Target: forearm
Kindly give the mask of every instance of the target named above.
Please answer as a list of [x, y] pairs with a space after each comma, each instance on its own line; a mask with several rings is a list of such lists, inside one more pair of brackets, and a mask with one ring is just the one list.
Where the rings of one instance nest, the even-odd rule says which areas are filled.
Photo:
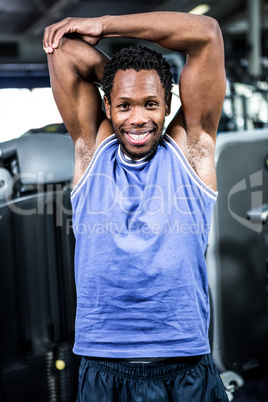
[[75, 33], [79, 35], [87, 42], [94, 46], [103, 38], [114, 37], [128, 37], [151, 41], [174, 51], [184, 52], [189, 55], [194, 55], [208, 45], [213, 45], [215, 51], [222, 46], [222, 38], [220, 29], [218, 23], [213, 19], [209, 17], [177, 12], [152, 12], [138, 14], [114, 16], [105, 16], [97, 18], [66, 18], [58, 23], [46, 28], [43, 41], [44, 49], [47, 53], [52, 53], [59, 45], [60, 39], [65, 35], [69, 33]]
[[201, 47], [213, 39], [214, 40], [221, 36], [218, 24], [215, 20], [209, 17], [177, 12], [154, 12], [147, 13], [117, 16], [107, 16], [101, 17], [102, 29], [102, 33], [101, 37], [105, 38], [117, 36], [122, 37], [129, 37], [151, 41], [171, 50], [184, 52], [188, 54], [192, 54]]

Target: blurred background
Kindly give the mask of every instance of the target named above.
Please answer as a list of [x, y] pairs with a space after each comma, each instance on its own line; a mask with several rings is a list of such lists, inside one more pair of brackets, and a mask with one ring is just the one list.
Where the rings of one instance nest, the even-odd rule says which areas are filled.
[[[74, 162], [74, 152], [72, 142], [64, 126], [52, 96], [45, 53], [42, 47], [42, 38], [45, 27], [66, 17], [95, 17], [107, 14], [114, 15], [155, 11], [181, 11], [212, 16], [219, 22], [224, 37], [227, 87], [218, 133], [216, 156], [219, 196], [215, 209], [208, 250], [206, 254], [210, 288], [211, 317], [210, 338], [213, 356], [225, 382], [231, 401], [268, 401], [268, 233], [267, 229], [268, 207], [268, 0], [208, 0], [204, 2], [185, 0], [0, 0], [0, 291], [0, 313], [2, 318], [0, 336], [0, 402], [15, 401], [75, 401], [78, 367], [80, 359], [71, 353], [74, 333], [75, 295], [73, 272], [74, 241], [71, 224], [71, 209], [69, 200]], [[163, 53], [170, 65], [176, 83], [185, 61], [185, 56], [145, 43]], [[109, 38], [99, 43], [98, 47], [109, 55], [129, 44], [143, 42], [131, 39]], [[174, 84], [171, 116], [166, 122], [170, 120], [180, 104], [178, 86]]]
[[[0, 5], [0, 89], [1, 142], [16, 137], [29, 129], [40, 127], [52, 123], [59, 123], [61, 119], [52, 100], [49, 84], [46, 56], [42, 48], [42, 35], [45, 27], [67, 16], [82, 17], [94, 17], [106, 14], [120, 14], [161, 10], [191, 12], [209, 15], [217, 19], [222, 29], [225, 46], [228, 87], [219, 131], [243, 130], [267, 125], [268, 119], [267, 95], [268, 87], [267, 81], [268, 69], [268, 0], [213, 0], [203, 3], [192, 0], [132, 0], [128, 1], [118, 0], [61, 0], [57, 1], [47, 0], [1, 0]], [[130, 41], [115, 38], [102, 41], [99, 46], [110, 55]], [[176, 81], [183, 61], [183, 56], [179, 59], [174, 57], [171, 61]], [[162, 48], [163, 54], [168, 52]], [[16, 109], [16, 118], [13, 117]]]

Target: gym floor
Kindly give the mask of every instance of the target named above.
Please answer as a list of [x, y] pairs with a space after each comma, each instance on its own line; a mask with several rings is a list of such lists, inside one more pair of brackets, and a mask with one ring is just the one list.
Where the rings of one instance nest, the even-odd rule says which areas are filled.
[[249, 378], [244, 377], [245, 382], [244, 386], [239, 389], [235, 394], [233, 402], [268, 402], [268, 373], [264, 373], [260, 374], [257, 373]]

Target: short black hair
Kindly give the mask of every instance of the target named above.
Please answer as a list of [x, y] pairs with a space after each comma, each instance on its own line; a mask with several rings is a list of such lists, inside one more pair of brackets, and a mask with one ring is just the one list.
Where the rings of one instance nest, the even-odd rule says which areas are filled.
[[170, 66], [166, 60], [161, 54], [145, 46], [140, 45], [136, 46], [131, 45], [122, 49], [113, 56], [106, 65], [104, 69], [101, 84], [103, 91], [109, 102], [111, 105], [111, 93], [113, 86], [115, 76], [118, 70], [122, 70], [133, 69], [137, 72], [141, 70], [155, 70], [159, 76], [163, 88], [165, 92], [165, 103], [168, 99], [172, 88], [172, 75], [170, 70]]

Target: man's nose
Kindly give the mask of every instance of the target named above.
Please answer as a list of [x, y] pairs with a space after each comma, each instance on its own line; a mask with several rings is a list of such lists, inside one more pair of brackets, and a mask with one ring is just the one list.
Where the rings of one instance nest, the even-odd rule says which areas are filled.
[[142, 107], [138, 107], [138, 106], [132, 108], [128, 119], [129, 124], [136, 125], [142, 125], [148, 122], [148, 118], [146, 112], [146, 110]]

